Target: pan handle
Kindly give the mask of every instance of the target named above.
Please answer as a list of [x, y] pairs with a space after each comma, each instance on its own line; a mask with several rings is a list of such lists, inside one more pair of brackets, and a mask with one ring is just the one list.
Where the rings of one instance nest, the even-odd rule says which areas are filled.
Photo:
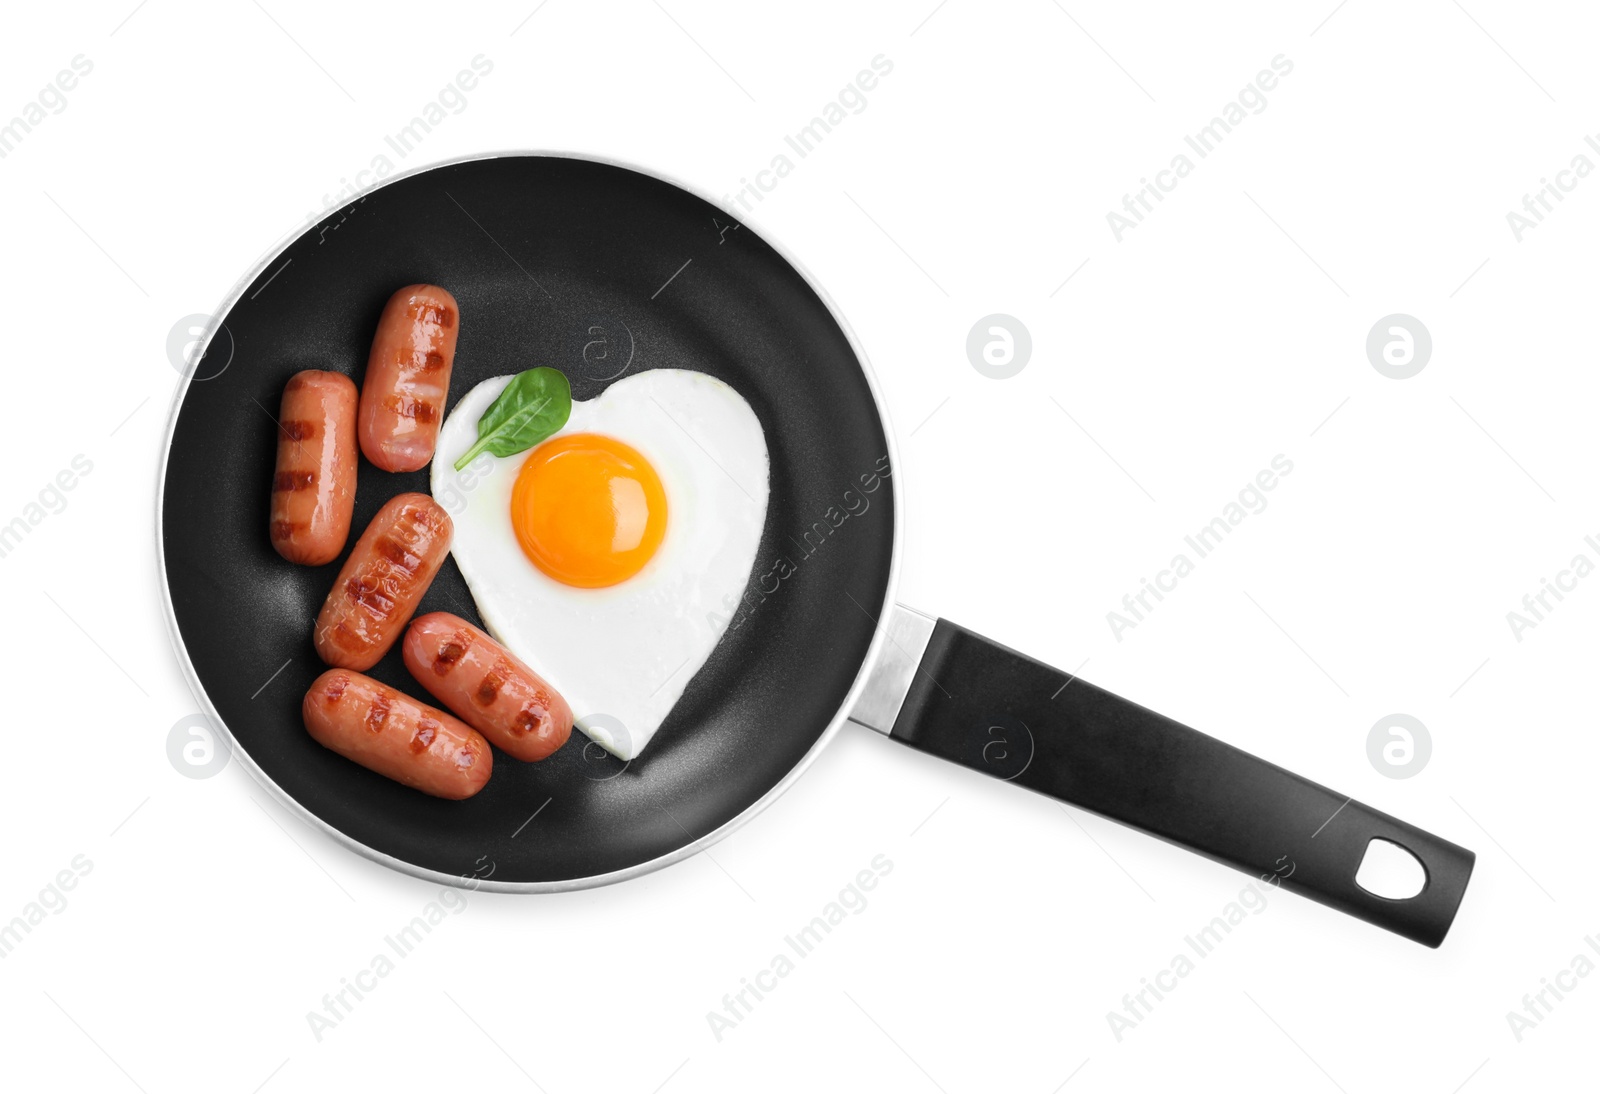
[[[1136, 828], [1431, 947], [1441, 944], [1460, 904], [1475, 861], [1474, 853], [949, 622], [896, 605], [889, 623], [887, 645], [850, 717], [904, 744], [1086, 809]], [[1421, 892], [1404, 900], [1380, 897], [1356, 883], [1357, 871], [1374, 839], [1394, 843], [1414, 856], [1426, 874]]]

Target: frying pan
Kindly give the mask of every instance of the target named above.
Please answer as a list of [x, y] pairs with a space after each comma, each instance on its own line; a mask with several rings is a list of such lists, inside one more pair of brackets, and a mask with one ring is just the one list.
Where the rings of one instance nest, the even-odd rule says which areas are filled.
[[[208, 331], [177, 394], [164, 455], [157, 530], [164, 596], [178, 658], [205, 712], [255, 778], [292, 810], [352, 850], [415, 876], [496, 891], [545, 893], [621, 881], [685, 858], [747, 822], [803, 772], [848, 717], [923, 751], [1123, 822], [1433, 947], [1443, 941], [1473, 869], [1473, 853], [957, 626], [895, 604], [900, 519], [893, 440], [864, 354], [834, 306], [796, 262], [714, 204], [667, 180], [614, 163], [556, 155], [506, 155], [460, 161], [399, 176], [296, 236], [246, 277]], [[718, 643], [642, 756], [624, 766], [581, 735], [538, 765], [500, 759], [485, 790], [464, 803], [432, 799], [353, 764], [314, 742], [301, 725], [300, 698], [320, 671], [310, 625], [343, 560], [315, 569], [284, 563], [265, 532], [277, 434], [271, 418], [288, 376], [308, 367], [359, 375], [383, 304], [398, 285], [437, 282], [455, 293], [462, 315], [452, 399], [485, 379], [544, 363], [567, 372], [575, 399], [591, 399], [619, 377], [652, 368], [692, 368], [723, 378], [747, 400], [763, 425], [770, 456], [770, 499], [756, 564]], [[1399, 845], [1421, 862], [1427, 881], [1411, 899], [1387, 900], [1356, 884], [1357, 870], [1374, 838]], [[360, 466], [354, 530], [399, 491], [428, 490], [427, 473], [392, 474]], [[446, 610], [482, 624], [460, 572], [448, 561], [418, 611]], [[396, 645], [371, 675], [415, 694]]]

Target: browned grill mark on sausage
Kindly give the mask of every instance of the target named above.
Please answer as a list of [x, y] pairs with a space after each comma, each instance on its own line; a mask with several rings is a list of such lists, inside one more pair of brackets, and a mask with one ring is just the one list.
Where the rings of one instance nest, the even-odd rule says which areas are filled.
[[455, 310], [447, 305], [423, 301], [417, 301], [412, 303], [408, 311], [409, 315], [420, 322], [436, 324], [446, 331], [455, 325]]
[[390, 536], [381, 536], [374, 544], [375, 553], [408, 575], [413, 575], [422, 565], [422, 558], [410, 551], [407, 545]]
[[548, 717], [548, 711], [542, 706], [534, 702], [529, 702], [520, 709], [513, 721], [513, 728], [518, 734], [525, 735], [536, 731], [540, 729]]
[[433, 662], [433, 669], [437, 675], [444, 676], [449, 674], [464, 656], [472, 642], [471, 637], [464, 632], [459, 632], [441, 646]]
[[352, 602], [359, 605], [380, 616], [387, 614], [394, 607], [394, 600], [378, 582], [369, 577], [358, 575], [350, 578], [345, 587], [346, 594]]
[[477, 758], [476, 750], [469, 746], [462, 746], [457, 751], [455, 758], [456, 766], [460, 769], [465, 770], [473, 766]]
[[374, 697], [366, 717], [366, 728], [373, 733], [381, 732], [390, 713], [392, 702], [392, 696], [386, 692], [380, 691]]
[[280, 423], [280, 430], [284, 438], [291, 441], [301, 441], [313, 439], [316, 435], [317, 429], [317, 423], [313, 420], [286, 420]]
[[437, 351], [430, 350], [426, 354], [421, 369], [425, 372], [433, 372], [443, 367], [445, 362], [442, 354]]
[[304, 530], [309, 526], [309, 522], [304, 521], [274, 520], [271, 524], [270, 536], [273, 541], [278, 542], [290, 539], [298, 532]]
[[403, 521], [410, 524], [412, 534], [419, 537], [432, 538], [444, 534], [449, 525], [449, 515], [438, 505], [413, 505], [405, 508], [396, 517], [395, 523], [398, 527]]
[[329, 641], [338, 648], [349, 651], [358, 651], [365, 647], [366, 643], [364, 639], [353, 631], [342, 619], [334, 625], [329, 635]]
[[316, 472], [311, 470], [301, 471], [280, 471], [275, 474], [273, 485], [273, 492], [296, 492], [313, 488], [316, 482]]
[[512, 674], [512, 667], [504, 657], [497, 657], [492, 667], [480, 683], [474, 697], [480, 705], [489, 706], [495, 701], [501, 687]]
[[385, 401], [385, 406], [399, 417], [416, 421], [423, 424], [430, 424], [438, 419], [438, 408], [429, 402], [402, 395], [394, 395]]
[[454, 309], [445, 304], [413, 299], [407, 307], [407, 316], [420, 322], [436, 324], [446, 330], [454, 326], [456, 316]]
[[325, 688], [325, 696], [329, 705], [334, 705], [339, 701], [347, 689], [351, 679], [343, 675], [338, 675], [331, 678]]
[[419, 721], [418, 727], [414, 733], [409, 743], [410, 751], [414, 754], [419, 754], [426, 751], [430, 747], [434, 740], [440, 725], [437, 721], [424, 715]]
[[407, 514], [413, 526], [413, 533], [419, 537], [429, 540], [445, 535], [449, 527], [449, 516], [440, 506], [408, 510]]

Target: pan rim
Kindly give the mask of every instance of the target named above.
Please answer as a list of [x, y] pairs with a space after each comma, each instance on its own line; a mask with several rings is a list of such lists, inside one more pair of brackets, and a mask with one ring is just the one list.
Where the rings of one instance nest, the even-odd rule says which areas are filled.
[[[823, 285], [785, 244], [764, 231], [758, 237], [800, 276], [822, 303], [856, 356], [882, 427], [895, 486], [889, 571], [867, 652], [838, 710], [801, 759], [761, 796], [711, 832], [646, 861], [609, 872], [553, 881], [497, 882], [492, 879], [450, 874], [420, 866], [373, 848], [324, 820], [278, 785], [239, 744], [212, 703], [194, 667], [178, 626], [169, 583], [164, 544], [165, 483], [178, 419], [198, 367], [222, 323], [249, 287], [278, 257], [320, 221], [298, 224], [279, 239], [231, 289], [214, 313], [172, 397], [157, 472], [154, 516], [157, 564], [164, 620], [177, 662], [190, 691], [234, 758], [267, 793], [296, 817], [346, 849], [376, 863], [418, 879], [480, 891], [507, 893], [553, 893], [595, 888], [637, 878], [685, 860], [728, 837], [764, 811], [800, 778], [844, 725], [884, 647], [901, 570], [905, 491], [897, 487], [902, 471], [895, 431], [881, 387], [860, 339]], [[405, 179], [459, 164], [509, 158], [545, 158], [579, 160], [625, 170], [668, 184], [705, 202], [741, 224], [753, 227], [760, 222], [732, 212], [720, 199], [669, 174], [612, 156], [569, 150], [514, 149], [467, 154], [413, 167], [361, 192], [361, 199]], [[325, 210], [323, 220], [337, 208]]]

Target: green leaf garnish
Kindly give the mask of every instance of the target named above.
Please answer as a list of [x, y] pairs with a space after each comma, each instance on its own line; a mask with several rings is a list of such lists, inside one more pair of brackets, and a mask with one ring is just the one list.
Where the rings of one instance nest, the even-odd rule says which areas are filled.
[[564, 374], [554, 368], [538, 367], [523, 372], [514, 377], [478, 421], [478, 439], [453, 465], [459, 472], [484, 450], [501, 459], [525, 451], [557, 432], [567, 423], [571, 409], [570, 386]]

